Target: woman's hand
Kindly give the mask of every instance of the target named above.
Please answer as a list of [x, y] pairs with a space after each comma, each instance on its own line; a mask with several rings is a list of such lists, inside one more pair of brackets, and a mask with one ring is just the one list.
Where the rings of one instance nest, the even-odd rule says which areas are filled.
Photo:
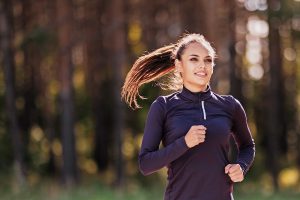
[[199, 144], [199, 143], [203, 143], [205, 141], [206, 127], [205, 127], [202, 125], [195, 125], [194, 127], [193, 125], [185, 136], [185, 141], [188, 147], [191, 148]]
[[244, 176], [243, 171], [239, 164], [228, 164], [225, 168], [225, 174], [228, 174], [230, 178], [233, 182], [240, 182], [244, 180]]

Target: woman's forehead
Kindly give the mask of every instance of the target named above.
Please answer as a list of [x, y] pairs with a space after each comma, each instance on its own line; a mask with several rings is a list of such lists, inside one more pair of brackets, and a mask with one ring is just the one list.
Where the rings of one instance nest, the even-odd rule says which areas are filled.
[[187, 46], [183, 53], [183, 55], [188, 56], [193, 55], [197, 55], [202, 57], [209, 56], [209, 51], [201, 44], [197, 42], [194, 42], [188, 45]]

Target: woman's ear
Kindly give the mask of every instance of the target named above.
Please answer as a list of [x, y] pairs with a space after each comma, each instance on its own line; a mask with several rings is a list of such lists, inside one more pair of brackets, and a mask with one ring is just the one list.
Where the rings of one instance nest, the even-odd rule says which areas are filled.
[[180, 73], [182, 73], [183, 69], [182, 68], [182, 64], [180, 60], [176, 59], [175, 62], [175, 70]]

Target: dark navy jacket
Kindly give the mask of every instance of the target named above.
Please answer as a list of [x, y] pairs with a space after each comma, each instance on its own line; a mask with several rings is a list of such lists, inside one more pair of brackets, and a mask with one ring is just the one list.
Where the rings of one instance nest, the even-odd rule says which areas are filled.
[[[233, 134], [239, 149], [238, 157], [235, 163], [239, 163], [245, 174], [248, 170], [253, 161], [255, 152], [255, 146], [247, 122], [245, 112], [240, 102], [231, 96], [220, 95], [213, 93], [209, 87], [205, 92], [194, 93], [183, 87], [182, 91], [166, 96], [160, 96], [151, 105], [146, 122], [141, 149], [139, 156], [139, 165], [141, 172], [145, 175], [150, 174], [166, 166], [168, 169], [168, 183], [165, 192], [165, 200], [229, 200], [233, 199], [232, 194], [233, 184], [229, 177], [225, 172], [225, 166], [230, 163], [228, 159], [229, 141], [230, 135]], [[205, 141], [194, 147], [189, 149], [185, 142], [184, 137], [192, 125], [203, 125], [207, 128]], [[159, 148], [160, 142], [163, 144], [163, 148]]]

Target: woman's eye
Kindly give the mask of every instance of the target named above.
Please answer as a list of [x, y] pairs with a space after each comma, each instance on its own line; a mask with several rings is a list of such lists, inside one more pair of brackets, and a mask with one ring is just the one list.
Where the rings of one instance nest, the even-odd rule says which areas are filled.
[[195, 58], [191, 58], [190, 61], [198, 61], [198, 59], [194, 57]]
[[208, 63], [212, 63], [212, 59], [211, 58], [207, 58], [203, 60], [205, 61], [203, 62]]

